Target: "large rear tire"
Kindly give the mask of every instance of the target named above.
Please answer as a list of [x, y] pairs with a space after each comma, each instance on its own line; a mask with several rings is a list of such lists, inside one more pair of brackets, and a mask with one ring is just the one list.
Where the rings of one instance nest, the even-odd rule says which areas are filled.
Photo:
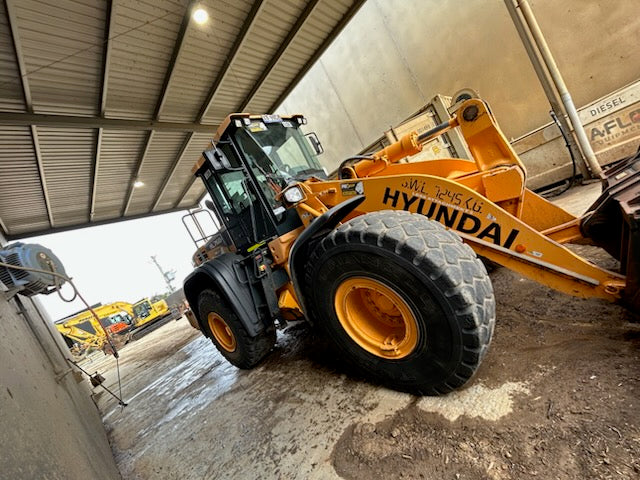
[[242, 369], [252, 369], [266, 357], [276, 342], [276, 335], [275, 328], [266, 329], [255, 337], [249, 335], [245, 327], [240, 321], [237, 316], [221, 297], [218, 293], [212, 290], [205, 290], [199, 294], [198, 305], [203, 329], [221, 354], [233, 365]]
[[470, 247], [462, 243], [459, 236], [437, 223], [419, 215], [401, 211], [381, 211], [360, 216], [340, 226], [321, 241], [309, 257], [305, 277], [305, 300], [312, 319], [325, 333], [349, 363], [370, 377], [394, 389], [420, 394], [434, 395], [446, 393], [462, 386], [472, 377], [487, 352], [495, 322], [495, 302], [491, 282], [483, 265]]

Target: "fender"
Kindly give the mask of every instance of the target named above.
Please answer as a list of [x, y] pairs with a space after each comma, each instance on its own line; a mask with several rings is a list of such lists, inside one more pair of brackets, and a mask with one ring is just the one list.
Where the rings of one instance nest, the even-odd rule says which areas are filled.
[[291, 247], [289, 255], [289, 269], [293, 286], [303, 313], [306, 312], [303, 293], [300, 287], [299, 279], [304, 273], [304, 264], [313, 246], [331, 231], [349, 214], [365, 200], [365, 195], [358, 195], [339, 203], [317, 218], [302, 232]]
[[265, 329], [265, 324], [257, 308], [247, 279], [243, 268], [238, 268], [237, 262], [244, 257], [234, 253], [225, 253], [202, 264], [184, 280], [184, 293], [194, 314], [200, 325], [204, 334], [207, 330], [202, 328], [204, 320], [200, 318], [200, 314], [198, 310], [198, 296], [204, 289], [214, 289], [225, 299], [251, 336], [255, 337]]

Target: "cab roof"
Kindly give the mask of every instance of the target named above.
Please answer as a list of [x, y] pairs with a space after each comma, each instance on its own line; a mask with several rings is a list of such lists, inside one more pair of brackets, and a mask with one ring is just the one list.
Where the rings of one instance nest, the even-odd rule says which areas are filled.
[[[300, 118], [304, 120], [304, 116], [301, 114], [285, 115], [277, 115], [242, 113], [231, 113], [220, 124], [213, 138], [207, 146], [206, 150], [212, 149], [216, 145], [231, 126], [235, 126], [235, 120], [245, 121], [243, 119], [254, 120], [264, 120], [269, 117], [274, 118], [272, 119], [278, 118], [281, 120], [293, 120], [297, 121]], [[192, 169], [192, 174], [195, 174], [201, 168], [205, 161], [205, 157], [201, 154]]]

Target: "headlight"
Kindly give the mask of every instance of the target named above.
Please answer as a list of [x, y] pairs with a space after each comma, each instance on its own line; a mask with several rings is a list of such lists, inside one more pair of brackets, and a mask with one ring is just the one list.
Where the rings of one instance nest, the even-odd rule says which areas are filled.
[[283, 196], [286, 201], [291, 204], [296, 204], [304, 199], [304, 194], [299, 186], [293, 186], [288, 188], [283, 192]]

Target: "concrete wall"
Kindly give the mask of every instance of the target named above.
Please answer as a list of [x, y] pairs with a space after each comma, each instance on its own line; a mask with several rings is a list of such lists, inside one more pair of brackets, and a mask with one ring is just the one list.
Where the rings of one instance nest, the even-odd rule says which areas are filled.
[[[10, 479], [119, 479], [120, 475], [115, 464], [102, 422], [95, 405], [91, 399], [87, 378], [76, 378], [63, 356], [68, 350], [37, 301], [21, 296], [9, 301], [0, 296], [0, 432], [0, 477]], [[0, 246], [5, 241], [0, 235]]]
[[[304, 113], [310, 122], [306, 131], [317, 131], [327, 151], [321, 159], [329, 169], [334, 169], [343, 158], [367, 146], [386, 129], [410, 115], [438, 93], [449, 95], [464, 87], [474, 88], [489, 101], [507, 137], [516, 137], [550, 121], [548, 103], [502, 0], [368, 0], [350, 23], [278, 109], [282, 113]], [[576, 104], [583, 105], [640, 78], [640, 50], [636, 45], [640, 30], [640, 3], [636, 0], [532, 0], [531, 4]]]

